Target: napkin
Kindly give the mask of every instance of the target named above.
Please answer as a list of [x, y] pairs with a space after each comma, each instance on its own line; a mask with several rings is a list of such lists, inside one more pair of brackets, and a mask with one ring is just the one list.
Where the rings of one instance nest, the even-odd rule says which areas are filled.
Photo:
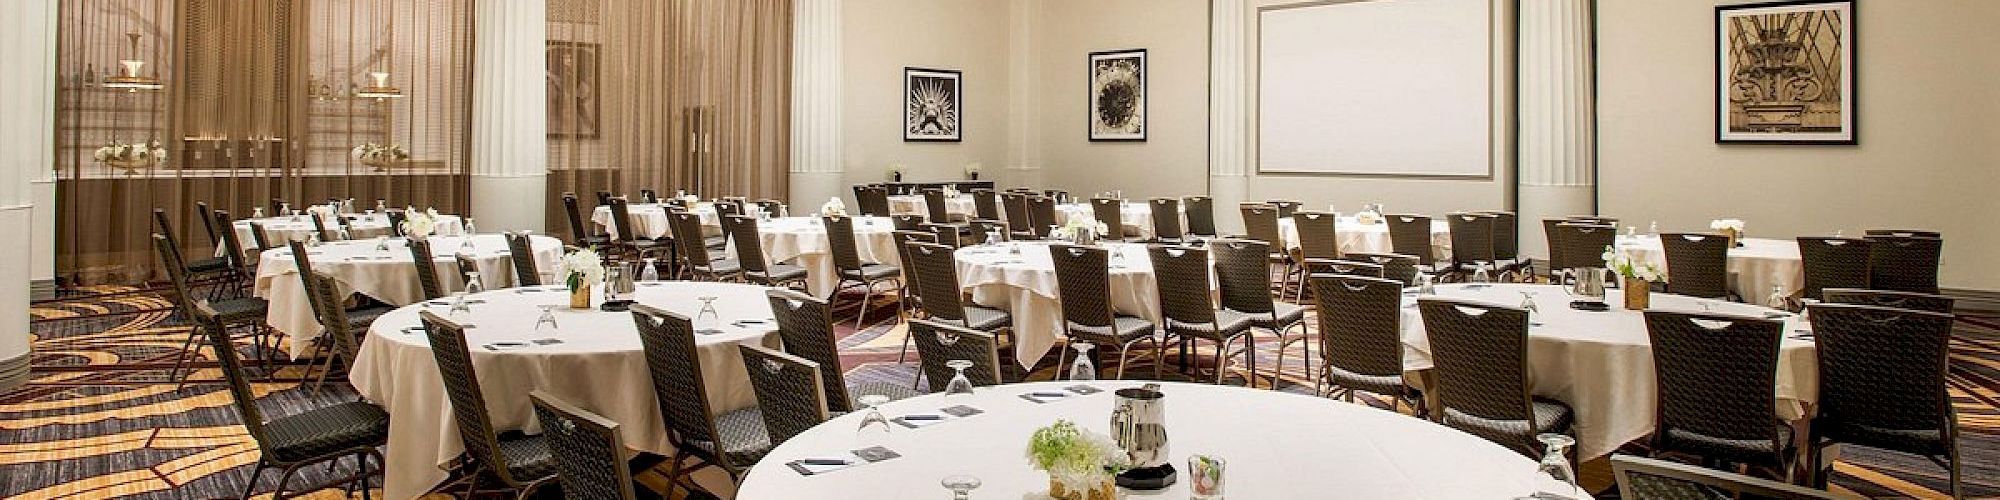
[[1033, 392], [1021, 394], [1020, 397], [1039, 404], [1062, 400], [1071, 396], [1071, 393], [1056, 391], [1037, 391]]

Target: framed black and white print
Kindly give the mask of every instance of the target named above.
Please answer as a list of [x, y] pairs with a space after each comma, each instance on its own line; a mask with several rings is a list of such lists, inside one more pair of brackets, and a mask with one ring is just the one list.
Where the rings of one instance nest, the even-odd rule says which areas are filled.
[[1115, 51], [1089, 53], [1089, 128], [1088, 133], [1090, 141], [1145, 141], [1147, 137], [1147, 100], [1146, 89], [1147, 53], [1145, 49]]
[[963, 93], [961, 71], [905, 67], [904, 72], [904, 104], [903, 137], [905, 141], [929, 141], [956, 142], [962, 140], [963, 126]]
[[1856, 70], [1854, 0], [1809, 0], [1716, 6], [1716, 143], [1810, 144], [1857, 144]]

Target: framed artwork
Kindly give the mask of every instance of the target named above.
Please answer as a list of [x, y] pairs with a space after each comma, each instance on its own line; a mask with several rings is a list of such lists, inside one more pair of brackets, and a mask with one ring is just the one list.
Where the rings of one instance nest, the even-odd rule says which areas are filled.
[[1856, 144], [1855, 25], [1853, 0], [1813, 0], [1716, 6], [1716, 143], [1808, 144]]
[[1147, 53], [1145, 49], [1115, 51], [1089, 53], [1089, 87], [1088, 91], [1089, 141], [1146, 141], [1146, 122], [1147, 100], [1146, 91], [1146, 75]]
[[545, 45], [548, 118], [547, 136], [553, 138], [598, 138], [601, 132], [599, 79], [600, 61], [600, 44], [551, 40]]
[[905, 67], [904, 72], [904, 104], [903, 137], [905, 141], [957, 142], [962, 140], [963, 124], [963, 99], [962, 76], [960, 71]]

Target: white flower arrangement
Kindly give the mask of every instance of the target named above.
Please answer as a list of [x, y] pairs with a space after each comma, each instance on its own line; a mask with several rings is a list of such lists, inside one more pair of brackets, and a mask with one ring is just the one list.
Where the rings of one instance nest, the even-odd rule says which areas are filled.
[[1107, 478], [1130, 465], [1128, 456], [1109, 436], [1079, 427], [1069, 420], [1059, 420], [1053, 424], [1037, 430], [1031, 435], [1025, 456], [1036, 469], [1047, 472], [1051, 479], [1070, 491], [1085, 492], [1096, 490]]
[[822, 216], [830, 216], [847, 217], [847, 212], [844, 203], [839, 197], [832, 197], [820, 207], [819, 212]]
[[1070, 217], [1064, 225], [1054, 230], [1053, 236], [1059, 239], [1072, 239], [1081, 231], [1087, 228], [1097, 235], [1104, 235], [1109, 234], [1108, 225], [1098, 220], [1082, 217]]
[[419, 212], [407, 206], [405, 210], [406, 218], [401, 224], [401, 228], [406, 237], [417, 238], [424, 238], [433, 234], [436, 228], [437, 221], [434, 211]]
[[132, 174], [139, 167], [164, 163], [167, 159], [168, 151], [157, 140], [150, 143], [113, 143], [95, 150], [93, 155], [95, 160], [101, 163], [125, 169], [127, 174]]
[[332, 206], [326, 205], [311, 205], [305, 211], [306, 213], [321, 220], [329, 220], [335, 217], [336, 212]]
[[1649, 262], [1643, 262], [1633, 259], [1628, 255], [1616, 251], [1612, 246], [1606, 246], [1602, 258], [1613, 272], [1626, 279], [1637, 279], [1653, 283], [1666, 283], [1666, 276], [1664, 271], [1657, 266]]
[[1384, 215], [1371, 206], [1363, 211], [1356, 213], [1356, 221], [1362, 224], [1378, 224], [1385, 221]]
[[410, 153], [400, 145], [392, 144], [365, 143], [355, 146], [350, 152], [351, 158], [364, 163], [371, 163], [379, 162], [383, 163], [406, 160], [410, 158]]
[[593, 250], [586, 248], [582, 248], [565, 254], [559, 264], [559, 273], [565, 277], [565, 284], [569, 290], [575, 291], [586, 285], [601, 281], [605, 273], [600, 256]]
[[940, 189], [944, 197], [951, 198], [955, 198], [961, 194], [959, 190], [953, 185], [947, 185]]
[[1709, 226], [1711, 230], [1722, 231], [1726, 230], [1740, 233], [1744, 230], [1745, 222], [1739, 219], [1716, 219], [1711, 221]]

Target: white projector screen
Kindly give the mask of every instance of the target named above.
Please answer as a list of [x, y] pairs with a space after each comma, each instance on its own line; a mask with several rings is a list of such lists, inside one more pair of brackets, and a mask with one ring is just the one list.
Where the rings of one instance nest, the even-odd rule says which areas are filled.
[[1258, 144], [1260, 172], [1408, 176], [1489, 176], [1492, 139], [1491, 2], [1463, 0], [1374, 0], [1271, 6], [1259, 10]]

